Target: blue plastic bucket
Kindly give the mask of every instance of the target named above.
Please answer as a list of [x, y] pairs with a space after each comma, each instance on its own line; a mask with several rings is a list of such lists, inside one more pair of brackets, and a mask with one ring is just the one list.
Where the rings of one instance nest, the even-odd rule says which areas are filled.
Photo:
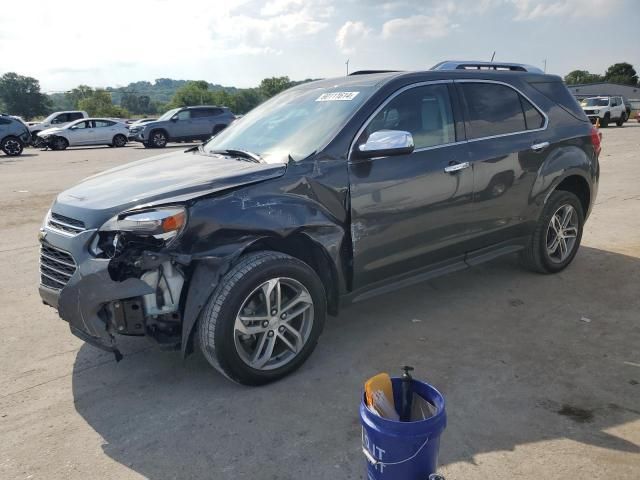
[[[435, 415], [424, 420], [409, 422], [393, 421], [379, 416], [371, 411], [366, 405], [363, 393], [360, 408], [360, 415], [362, 426], [362, 446], [367, 462], [367, 480], [381, 480], [385, 479], [402, 480], [427, 480], [430, 475], [436, 472], [440, 437], [446, 426], [445, 400], [441, 393], [429, 384], [412, 379], [412, 388], [414, 393], [422, 397], [436, 407]], [[395, 405], [400, 405], [401, 378], [392, 378]]]

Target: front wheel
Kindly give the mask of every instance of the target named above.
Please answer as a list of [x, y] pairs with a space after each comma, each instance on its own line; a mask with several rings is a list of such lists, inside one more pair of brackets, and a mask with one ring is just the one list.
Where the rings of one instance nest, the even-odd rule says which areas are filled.
[[558, 190], [552, 193], [548, 199], [542, 214], [534, 231], [521, 255], [521, 259], [524, 266], [531, 270], [542, 273], [555, 273], [561, 271], [569, 265], [575, 256], [580, 244], [584, 221], [584, 214], [582, 206], [577, 196], [570, 192]]
[[57, 151], [61, 150], [65, 150], [69, 145], [69, 143], [65, 138], [61, 137], [55, 137], [50, 141], [50, 145], [52, 149]]
[[201, 350], [211, 365], [233, 381], [249, 385], [262, 385], [279, 379], [298, 369], [311, 354], [323, 328], [326, 312], [326, 299], [324, 287], [317, 275], [307, 264], [286, 254], [270, 251], [248, 253], [223, 277], [199, 319], [198, 334]]
[[19, 156], [23, 152], [24, 146], [22, 141], [18, 137], [9, 136], [2, 140], [1, 145], [0, 143], [0, 148], [6, 155], [11, 156]]
[[160, 130], [156, 130], [151, 133], [150, 144], [155, 148], [164, 148], [168, 141], [166, 134]]
[[610, 117], [608, 113], [607, 113], [601, 121], [600, 123], [600, 127], [603, 128], [607, 128], [609, 124], [610, 120]]

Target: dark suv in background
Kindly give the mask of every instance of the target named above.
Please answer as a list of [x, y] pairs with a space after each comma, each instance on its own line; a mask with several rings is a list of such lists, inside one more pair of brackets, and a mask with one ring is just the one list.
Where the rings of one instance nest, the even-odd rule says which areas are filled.
[[426, 72], [370, 72], [298, 85], [263, 103], [203, 145], [125, 165], [90, 178], [57, 196], [41, 230], [40, 293], [44, 302], [57, 308], [75, 335], [120, 357], [116, 339], [120, 334], [146, 336], [186, 354], [199, 347], [211, 365], [236, 382], [259, 385], [282, 377], [300, 366], [312, 352], [323, 328], [326, 314], [336, 315], [342, 305], [517, 252], [528, 269], [547, 274], [563, 271], [574, 258], [598, 189], [600, 136], [560, 78], [520, 65], [448, 62]]
[[170, 110], [161, 116], [158, 120], [131, 127], [129, 138], [142, 143], [147, 147], [161, 148], [171, 141], [181, 141], [206, 140], [220, 132], [235, 120], [235, 115], [226, 107], [203, 106], [177, 108]]
[[18, 156], [23, 152], [24, 146], [29, 144], [31, 139], [30, 133], [26, 124], [19, 119], [5, 114], [0, 114], [0, 148], [7, 156]]

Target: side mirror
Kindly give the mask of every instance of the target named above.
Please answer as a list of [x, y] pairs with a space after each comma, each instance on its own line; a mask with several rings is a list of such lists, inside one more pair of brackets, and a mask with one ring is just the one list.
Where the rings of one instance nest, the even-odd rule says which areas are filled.
[[173, 116], [170, 120], [173, 122], [177, 122], [178, 120], [178, 116], [176, 115], [177, 116]]
[[358, 158], [368, 158], [388, 156], [408, 154], [412, 153], [414, 149], [414, 143], [412, 135], [408, 131], [392, 130], [381, 130], [372, 133], [364, 144], [358, 145], [355, 153]]

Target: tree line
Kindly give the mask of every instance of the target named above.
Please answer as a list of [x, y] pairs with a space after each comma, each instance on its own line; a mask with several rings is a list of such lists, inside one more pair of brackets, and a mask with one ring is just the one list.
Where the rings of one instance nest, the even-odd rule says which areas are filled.
[[[26, 120], [45, 115], [53, 111], [77, 109], [86, 111], [90, 116], [126, 118], [133, 116], [146, 116], [160, 114], [172, 108], [193, 105], [213, 105], [229, 107], [235, 114], [244, 114], [267, 99], [292, 86], [312, 80], [292, 81], [287, 76], [264, 78], [258, 87], [247, 88], [224, 87], [203, 81], [179, 81], [168, 79], [157, 79], [155, 86], [148, 82], [138, 82], [129, 85], [141, 87], [142, 94], [131, 92], [125, 87], [121, 89], [108, 88], [104, 89], [81, 85], [67, 92], [48, 95], [41, 92], [39, 81], [33, 77], [23, 76], [9, 71], [0, 77], [0, 111], [20, 116]], [[154, 86], [162, 89], [162, 97], [171, 99], [165, 102], [152, 98]]]
[[609, 82], [633, 86], [639, 86], [638, 77], [637, 72], [630, 63], [622, 62], [610, 66], [607, 70], [604, 75], [594, 73], [584, 70], [574, 70], [567, 74], [564, 78], [566, 84], [571, 85], [604, 82]]

